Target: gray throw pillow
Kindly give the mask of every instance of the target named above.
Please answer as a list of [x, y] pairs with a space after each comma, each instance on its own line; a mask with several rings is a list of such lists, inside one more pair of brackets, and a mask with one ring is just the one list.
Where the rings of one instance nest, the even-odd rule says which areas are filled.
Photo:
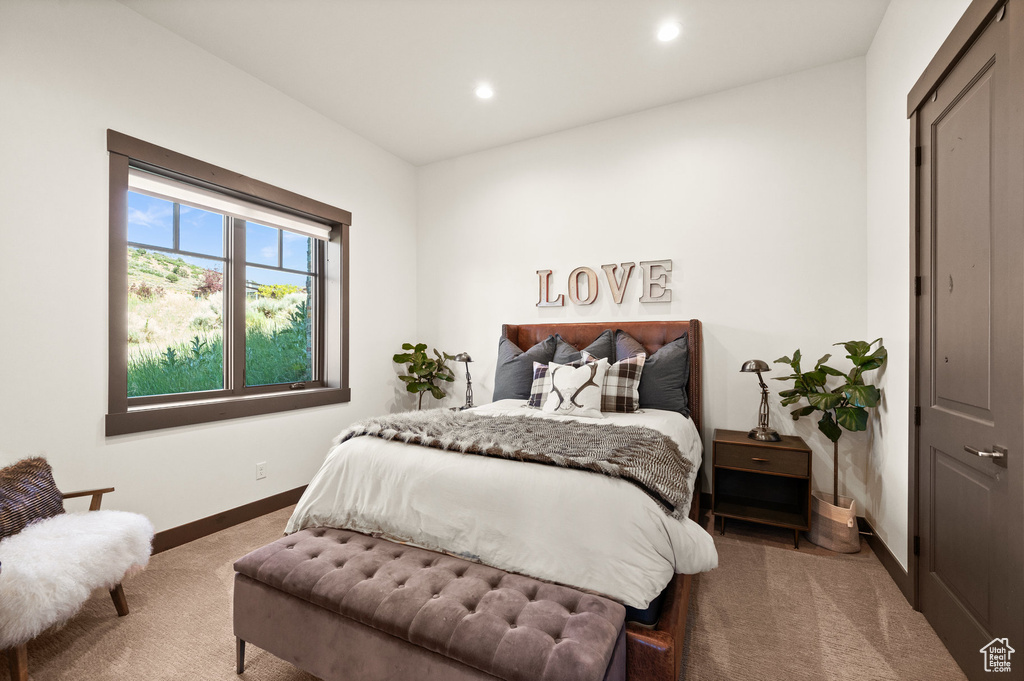
[[[589, 345], [583, 349], [595, 359], [607, 358], [611, 364], [615, 360], [615, 333], [609, 328], [603, 332]], [[582, 352], [561, 338], [560, 335], [556, 335], [556, 348], [553, 361], [560, 364], [568, 364], [581, 361], [582, 357]]]
[[[640, 408], [660, 409], [679, 412], [689, 417], [687, 390], [690, 369], [689, 365], [688, 334], [684, 333], [681, 337], [665, 345], [653, 354], [648, 354], [640, 379], [639, 392]], [[617, 329], [616, 334], [616, 358], [620, 360], [646, 352], [642, 345], [626, 332]]]
[[525, 352], [509, 339], [502, 336], [499, 344], [492, 399], [494, 401], [505, 399], [529, 399], [533, 380], [533, 362], [546, 364], [552, 361], [556, 350], [556, 338], [552, 335], [535, 345]]

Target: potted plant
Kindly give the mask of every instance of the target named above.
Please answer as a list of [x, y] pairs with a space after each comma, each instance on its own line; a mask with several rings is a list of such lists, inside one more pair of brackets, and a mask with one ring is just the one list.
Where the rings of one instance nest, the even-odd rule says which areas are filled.
[[422, 409], [422, 400], [425, 392], [429, 392], [434, 398], [439, 400], [444, 398], [446, 394], [442, 388], [434, 383], [438, 381], [454, 382], [454, 376], [452, 371], [447, 365], [447, 361], [453, 360], [455, 356], [433, 350], [435, 358], [431, 358], [427, 353], [427, 345], [421, 343], [414, 345], [410, 343], [404, 343], [401, 348], [409, 352], [395, 354], [392, 359], [395, 363], [407, 365], [407, 375], [398, 376], [406, 385], [406, 390], [412, 394], [419, 393], [418, 409]]
[[[879, 338], [872, 342], [854, 341], [834, 344], [844, 346], [853, 368], [846, 374], [824, 363], [832, 356], [827, 354], [817, 361], [812, 371], [801, 371], [801, 353], [799, 349], [790, 357], [781, 357], [774, 362], [790, 365], [794, 373], [774, 380], [793, 380], [793, 389], [780, 391], [781, 405], [788, 406], [806, 400], [807, 404], [790, 411], [794, 421], [819, 411], [823, 413], [817, 423], [819, 429], [833, 444], [833, 491], [830, 504], [818, 491], [812, 495], [812, 526], [807, 538], [814, 543], [836, 551], [859, 552], [859, 533], [856, 522], [856, 510], [853, 500], [838, 495], [838, 464], [839, 442], [844, 430], [852, 431], [866, 431], [870, 409], [878, 406], [880, 394], [877, 388], [864, 382], [864, 373], [881, 368], [886, 363], [887, 353]], [[841, 379], [833, 387], [829, 387], [830, 378]]]

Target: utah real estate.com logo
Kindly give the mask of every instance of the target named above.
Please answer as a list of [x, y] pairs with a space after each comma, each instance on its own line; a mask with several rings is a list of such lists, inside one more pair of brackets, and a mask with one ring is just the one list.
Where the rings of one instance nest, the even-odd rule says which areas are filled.
[[1007, 638], [996, 638], [979, 650], [984, 657], [984, 672], [1011, 672], [1011, 662], [1010, 657], [1016, 651], [1010, 646]]

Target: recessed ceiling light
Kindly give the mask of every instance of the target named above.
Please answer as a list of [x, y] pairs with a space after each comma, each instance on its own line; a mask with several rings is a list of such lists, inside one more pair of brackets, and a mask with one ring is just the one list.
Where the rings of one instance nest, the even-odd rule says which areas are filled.
[[490, 84], [482, 83], [477, 86], [475, 90], [476, 96], [481, 99], [491, 99], [494, 95], [494, 91]]
[[660, 25], [657, 31], [657, 37], [660, 42], [669, 42], [677, 38], [681, 32], [681, 24], [676, 21], [667, 21]]

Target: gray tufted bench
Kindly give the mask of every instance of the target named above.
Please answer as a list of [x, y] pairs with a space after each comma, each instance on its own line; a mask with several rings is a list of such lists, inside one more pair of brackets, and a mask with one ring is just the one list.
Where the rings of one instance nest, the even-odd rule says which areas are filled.
[[238, 673], [243, 671], [245, 642], [249, 642], [323, 679], [374, 681], [386, 679], [421, 680], [503, 679], [507, 681], [623, 681], [625, 677], [625, 607], [611, 600], [422, 549], [402, 545], [345, 530], [318, 528], [300, 531], [254, 551], [235, 563], [234, 612]]

